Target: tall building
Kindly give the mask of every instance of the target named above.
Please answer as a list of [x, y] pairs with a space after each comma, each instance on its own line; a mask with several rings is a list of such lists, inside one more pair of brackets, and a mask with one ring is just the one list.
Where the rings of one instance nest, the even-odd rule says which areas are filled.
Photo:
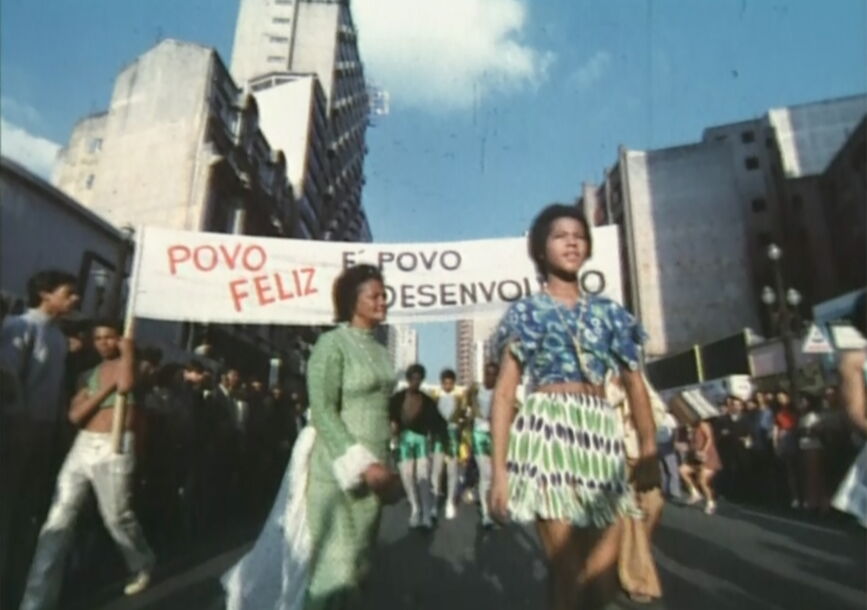
[[[707, 128], [699, 143], [657, 150], [641, 151], [622, 149], [617, 163], [606, 171], [600, 186], [585, 184], [578, 202], [593, 225], [616, 224], [620, 230], [625, 302], [639, 317], [651, 336], [646, 350], [650, 358], [672, 353], [752, 327], [774, 332], [768, 310], [759, 300], [762, 286], [772, 283], [772, 267], [765, 253], [772, 242], [784, 247], [786, 282], [805, 293], [805, 312], [812, 304], [853, 289], [853, 282], [863, 275], [863, 256], [853, 258], [856, 271], [844, 282], [837, 250], [852, 258], [859, 251], [858, 232], [863, 235], [863, 204], [855, 204], [858, 178], [851, 160], [858, 158], [858, 127], [867, 113], [867, 96], [861, 95], [771, 110], [759, 118]], [[845, 191], [839, 210], [830, 210], [838, 187]]]
[[[323, 89], [329, 133], [327, 154], [330, 165], [329, 182], [319, 209], [323, 227], [317, 238], [367, 241], [371, 239], [369, 225], [362, 206], [363, 162], [366, 151], [365, 139], [369, 109], [368, 95], [355, 31], [348, 0], [241, 0], [234, 42], [231, 69], [237, 82], [260, 87], [257, 94], [264, 90], [262, 76], [285, 74], [315, 74]], [[270, 130], [266, 128], [266, 135], [270, 138]]]
[[[76, 125], [55, 167], [54, 183], [62, 191], [114, 225], [148, 225], [176, 229], [281, 237], [299, 235], [298, 223], [304, 223], [296, 204], [284, 153], [274, 150], [260, 129], [260, 108], [255, 98], [236, 85], [222, 61], [212, 48], [167, 38], [128, 64], [117, 76], [108, 111], [84, 118]], [[263, 378], [272, 358], [289, 364], [283, 369], [293, 376], [303, 374], [302, 350], [315, 340], [315, 332], [296, 332], [285, 326], [206, 325], [175, 322], [142, 321], [137, 329], [163, 345], [174, 345], [186, 350], [205, 343], [224, 358], [246, 370], [254, 366]], [[322, 121], [313, 121], [308, 137], [321, 137]], [[293, 172], [305, 171], [308, 165], [296, 162]], [[306, 90], [315, 98], [312, 85]]]
[[622, 216], [629, 242], [627, 262], [631, 278], [631, 309], [640, 318], [649, 336], [645, 349], [650, 358], [690, 348], [693, 344], [712, 341], [758, 323], [749, 268], [746, 213], [737, 184], [728, 146], [722, 143], [702, 143], [695, 145], [648, 151], [621, 150], [619, 166], [625, 178], [621, 206], [611, 206], [614, 213]]
[[294, 195], [287, 181], [285, 156], [272, 150], [258, 126], [259, 111], [255, 100], [237, 87], [214, 49], [168, 38], [131, 62], [117, 75], [108, 111], [82, 119], [74, 128], [68, 144], [61, 152], [52, 179], [58, 188], [118, 227], [125, 224], [158, 226], [166, 228], [274, 236], [291, 236], [295, 213]]
[[460, 385], [469, 385], [473, 380], [473, 320], [460, 320], [456, 322], [456, 341], [455, 370], [457, 377], [457, 383]]
[[329, 142], [326, 104], [323, 90], [316, 76], [285, 73], [271, 73], [250, 81], [250, 88], [258, 102], [260, 126], [272, 147], [282, 152], [286, 158], [288, 178], [296, 195], [298, 214], [294, 237], [308, 239], [321, 237], [325, 229], [324, 224], [327, 211], [327, 195], [331, 180], [331, 167], [327, 153]]
[[387, 348], [395, 370], [401, 376], [410, 365], [418, 362], [418, 334], [416, 330], [409, 325], [390, 325], [388, 328]]
[[475, 382], [481, 381], [484, 364], [491, 359], [497, 359], [497, 355], [493, 353], [492, 340], [492, 335], [499, 321], [496, 317], [457, 321], [456, 329], [456, 366], [457, 382], [465, 386]]

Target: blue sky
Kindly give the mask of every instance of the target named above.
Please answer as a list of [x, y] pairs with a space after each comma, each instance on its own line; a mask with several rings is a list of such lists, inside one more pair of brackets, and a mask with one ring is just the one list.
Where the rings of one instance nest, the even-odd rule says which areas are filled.
[[[531, 2], [524, 0], [353, 0], [368, 77], [391, 93], [391, 113], [368, 132], [367, 183], [364, 199], [376, 241], [441, 241], [522, 234], [538, 208], [554, 200], [574, 200], [584, 181], [595, 181], [615, 159], [618, 147], [656, 148], [697, 140], [705, 126], [755, 117], [771, 107], [865, 92], [867, 88], [867, 0], [792, 1], [758, 0], [595, 0]], [[0, 91], [2, 95], [3, 151], [45, 171], [46, 159], [65, 140], [78, 117], [106, 108], [116, 71], [163, 37], [175, 37], [214, 46], [228, 64], [239, 0], [2, 0], [0, 7]], [[421, 329], [422, 359], [432, 372], [453, 362], [454, 353], [452, 325], [431, 325]]]

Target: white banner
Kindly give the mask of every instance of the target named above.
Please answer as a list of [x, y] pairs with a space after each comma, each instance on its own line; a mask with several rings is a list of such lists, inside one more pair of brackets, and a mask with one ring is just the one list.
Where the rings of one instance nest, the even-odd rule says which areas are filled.
[[[258, 324], [326, 325], [333, 323], [332, 284], [344, 267], [366, 262], [382, 268], [389, 304], [388, 322], [392, 324], [458, 320], [501, 315], [509, 303], [539, 290], [535, 270], [527, 255], [526, 238], [508, 238], [455, 242], [394, 244], [313, 241], [171, 230], [147, 227], [138, 232], [137, 268], [134, 273], [136, 317], [205, 322]], [[603, 294], [621, 303], [621, 279], [617, 228], [605, 226], [593, 229], [595, 257], [582, 267], [581, 278], [585, 292]]]

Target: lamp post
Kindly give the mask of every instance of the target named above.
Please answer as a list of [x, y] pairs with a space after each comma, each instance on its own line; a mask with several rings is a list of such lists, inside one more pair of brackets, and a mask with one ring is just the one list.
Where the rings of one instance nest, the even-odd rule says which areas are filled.
[[780, 335], [783, 341], [785, 359], [792, 403], [795, 409], [800, 408], [800, 399], [797, 378], [797, 367], [792, 346], [793, 333], [792, 324], [797, 315], [797, 308], [802, 300], [801, 294], [794, 288], [785, 288], [780, 261], [784, 251], [773, 242], [767, 249], [767, 255], [772, 264], [774, 276], [774, 289], [767, 285], [762, 289], [761, 299], [765, 305], [771, 308], [776, 304], [778, 308], [778, 323]]

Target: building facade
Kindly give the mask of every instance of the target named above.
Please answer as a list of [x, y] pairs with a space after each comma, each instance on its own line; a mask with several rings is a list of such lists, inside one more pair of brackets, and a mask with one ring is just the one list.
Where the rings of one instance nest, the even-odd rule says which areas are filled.
[[[651, 151], [621, 150], [617, 164], [606, 170], [600, 185], [585, 184], [577, 202], [593, 225], [617, 224], [621, 236], [625, 303], [637, 314], [651, 335], [646, 354], [652, 358], [681, 351], [740, 331], [744, 327], [761, 328], [767, 334], [775, 332], [770, 313], [759, 298], [763, 286], [773, 283], [773, 268], [766, 252], [772, 242], [783, 247], [785, 282], [804, 293], [803, 314], [812, 304], [856, 288], [858, 279], [863, 277], [864, 217], [863, 170], [856, 165], [864, 145], [863, 122], [867, 109], [867, 97], [863, 95], [770, 110], [759, 118], [707, 128], [700, 143]], [[841, 258], [863, 261], [843, 267]]]
[[259, 128], [257, 101], [235, 85], [214, 49], [168, 38], [130, 63], [117, 76], [108, 112], [81, 120], [74, 129], [69, 143], [61, 152], [53, 179], [57, 187], [116, 226], [143, 224], [167, 228], [273, 236], [292, 236], [298, 216], [283, 154], [272, 150]]
[[499, 322], [499, 318], [495, 317], [461, 320], [456, 323], [456, 371], [458, 384], [467, 386], [474, 382], [481, 382], [485, 363], [492, 360], [499, 362], [499, 356], [494, 353], [492, 336]]
[[276, 73], [315, 74], [323, 89], [327, 111], [329, 139], [327, 153], [330, 166], [330, 180], [324, 195], [323, 209], [327, 216], [320, 238], [353, 241], [371, 241], [370, 228], [362, 205], [363, 163], [366, 152], [365, 136], [368, 123], [369, 101], [356, 35], [348, 0], [241, 0], [234, 42], [231, 69], [237, 82], [247, 84], [260, 83], [261, 76]]
[[419, 354], [418, 333], [411, 325], [389, 325], [388, 332], [387, 348], [395, 370], [399, 376], [403, 375], [407, 368], [411, 365], [419, 362]]
[[266, 134], [272, 147], [281, 151], [286, 159], [288, 177], [296, 197], [298, 213], [298, 221], [295, 226], [295, 237], [303, 239], [320, 238], [325, 230], [325, 223], [333, 211], [328, 193], [332, 180], [328, 150], [329, 142], [326, 104], [323, 91], [316, 75], [301, 75], [283, 72], [276, 72], [259, 77], [249, 83], [258, 103], [260, 128]]

